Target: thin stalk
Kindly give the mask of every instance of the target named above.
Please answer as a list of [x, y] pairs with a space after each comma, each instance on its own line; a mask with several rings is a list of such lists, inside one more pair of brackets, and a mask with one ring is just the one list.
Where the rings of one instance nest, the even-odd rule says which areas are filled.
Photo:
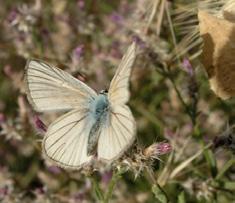
[[212, 145], [212, 143], [210, 143], [207, 145], [201, 150], [194, 155], [190, 157], [186, 160], [179, 164], [172, 172], [170, 176], [170, 179], [173, 179], [174, 178], [185, 168], [195, 159], [201, 155], [204, 151], [205, 150], [211, 147]]
[[161, 27], [163, 19], [164, 14], [165, 0], [162, 0], [161, 2], [160, 11], [158, 11], [158, 15], [157, 28], [157, 36], [159, 36], [161, 32]]
[[[166, 2], [165, 5], [165, 9], [167, 17], [167, 18], [169, 25], [172, 38], [173, 42], [176, 52], [178, 53], [177, 43], [176, 36], [175, 34], [173, 25], [171, 17], [169, 10], [169, 2]], [[180, 65], [180, 61], [179, 56], [177, 53], [176, 57], [177, 57], [177, 61], [178, 65]]]
[[192, 113], [189, 106], [187, 105], [182, 96], [172, 76], [171, 75], [169, 68], [165, 68], [168, 70], [161, 69], [163, 70], [160, 70], [156, 69], [158, 73], [159, 73], [169, 79], [172, 84], [175, 91], [178, 97], [186, 112], [189, 116], [193, 124], [194, 127], [196, 124], [196, 119]]
[[172, 76], [169, 75], [168, 79], [170, 80], [176, 93], [177, 93], [177, 95], [180, 101], [184, 107], [186, 111], [190, 116], [191, 118], [191, 113], [190, 113], [188, 105], [187, 105], [182, 96], [180, 92], [175, 83], [174, 78], [173, 80]]
[[222, 177], [231, 166], [235, 165], [235, 159], [233, 158], [229, 160], [223, 167], [217, 175], [215, 179], [218, 180]]
[[146, 170], [148, 177], [148, 178], [153, 186], [155, 183], [156, 185], [157, 181], [155, 177], [155, 175], [152, 169], [153, 168], [147, 167]]
[[123, 171], [121, 170], [113, 174], [112, 178], [108, 186], [108, 191], [106, 193], [104, 198], [103, 203], [108, 203], [109, 201], [112, 197], [113, 192], [114, 188], [117, 183], [117, 182], [121, 177], [121, 176], [123, 173]]
[[89, 176], [90, 179], [92, 183], [94, 190], [94, 191], [99, 202], [104, 202], [104, 196], [103, 192], [99, 186], [98, 182], [97, 182], [96, 178], [91, 175], [92, 176]]

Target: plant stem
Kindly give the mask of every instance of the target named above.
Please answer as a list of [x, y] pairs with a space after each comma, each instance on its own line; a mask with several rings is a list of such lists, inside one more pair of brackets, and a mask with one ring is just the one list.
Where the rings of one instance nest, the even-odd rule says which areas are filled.
[[235, 165], [235, 159], [232, 157], [228, 162], [224, 164], [224, 165], [220, 171], [217, 175], [215, 179], [218, 180], [222, 177], [231, 166]]
[[112, 196], [114, 188], [117, 182], [121, 177], [121, 176], [123, 173], [123, 171], [121, 170], [113, 174], [112, 178], [108, 186], [108, 190], [105, 195], [103, 202], [104, 203], [108, 203]]
[[164, 68], [162, 72], [163, 76], [164, 76], [169, 79], [172, 84], [175, 91], [186, 112], [190, 118], [192, 122], [193, 126], [196, 126], [196, 120], [197, 114], [195, 113], [196, 111], [197, 104], [196, 102], [193, 106], [193, 107], [192, 111], [189, 105], [187, 105], [187, 104], [184, 100], [179, 90], [180, 89], [178, 89], [173, 77], [172, 76], [170, 72], [170, 69], [167, 67]]
[[94, 191], [98, 200], [100, 201], [98, 202], [104, 202], [104, 196], [103, 192], [99, 186], [98, 182], [97, 182], [96, 178], [91, 175], [92, 176], [89, 176], [90, 179], [94, 188]]
[[[196, 121], [197, 113], [196, 114], [197, 101], [194, 101], [193, 106], [192, 104], [192, 109], [186, 104], [181, 95], [180, 92], [177, 87], [174, 81], [174, 80], [170, 74], [167, 74], [169, 79], [173, 85], [174, 88], [176, 92], [178, 97], [183, 105], [187, 113], [190, 117], [193, 125], [194, 126], [196, 125]], [[167, 18], [169, 25], [172, 38], [175, 49], [177, 52], [177, 43], [174, 29], [172, 21], [169, 10], [169, 3], [168, 1], [165, 5], [166, 15], [167, 13]], [[180, 60], [178, 54], [177, 56], [177, 60], [179, 67], [180, 65]], [[170, 73], [169, 67], [168, 69], [167, 67], [168, 73]]]

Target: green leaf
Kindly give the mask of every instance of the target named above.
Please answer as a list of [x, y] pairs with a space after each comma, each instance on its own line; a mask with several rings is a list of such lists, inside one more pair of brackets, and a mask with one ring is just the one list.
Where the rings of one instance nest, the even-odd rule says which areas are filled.
[[205, 157], [207, 161], [207, 163], [208, 163], [211, 170], [211, 173], [213, 177], [215, 177], [217, 173], [217, 169], [216, 160], [214, 156], [214, 155], [210, 149], [206, 150], [205, 149], [204, 155], [205, 153]]
[[224, 188], [230, 190], [235, 190], [235, 182], [233, 181], [227, 181], [226, 183], [225, 181]]
[[177, 203], [186, 203], [185, 196], [185, 194], [183, 190], [178, 196], [178, 198]]
[[104, 201], [104, 196], [103, 192], [99, 186], [99, 185], [95, 177], [91, 176], [90, 177], [90, 178], [92, 182], [93, 189], [95, 193], [98, 200], [100, 201]]
[[216, 177], [215, 179], [218, 180], [222, 177], [231, 166], [235, 165], [235, 159], [233, 158], [231, 159], [225, 164], [224, 165], [219, 171], [219, 172]]
[[165, 203], [169, 202], [166, 194], [163, 190], [159, 185], [153, 185], [152, 188], [152, 192], [154, 193], [155, 197], [159, 202], [164, 203]]

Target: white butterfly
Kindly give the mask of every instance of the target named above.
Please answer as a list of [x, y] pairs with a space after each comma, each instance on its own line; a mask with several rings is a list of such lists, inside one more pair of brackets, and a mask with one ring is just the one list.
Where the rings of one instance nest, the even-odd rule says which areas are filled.
[[128, 49], [126, 53], [123, 57], [119, 66], [112, 80], [108, 91], [102, 91], [98, 94], [92, 89], [82, 82], [62, 70], [38, 60], [29, 60], [26, 66], [25, 77], [28, 99], [36, 111], [41, 112], [48, 111], [71, 110], [53, 122], [49, 127], [43, 140], [42, 146], [45, 156], [61, 167], [73, 169], [78, 169], [90, 162], [96, 153], [99, 160], [110, 162], [120, 157], [124, 152], [134, 141], [136, 128], [135, 121], [129, 108], [126, 104], [129, 99], [129, 79], [131, 71], [136, 55], [136, 45], [134, 42]]

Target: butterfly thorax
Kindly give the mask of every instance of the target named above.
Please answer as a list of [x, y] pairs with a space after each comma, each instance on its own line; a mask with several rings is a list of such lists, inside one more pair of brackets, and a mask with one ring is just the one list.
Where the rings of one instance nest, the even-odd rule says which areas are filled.
[[98, 141], [99, 136], [100, 128], [101, 125], [106, 122], [108, 109], [109, 107], [108, 99], [106, 94], [100, 93], [90, 105], [91, 105], [90, 108], [91, 109], [90, 113], [91, 119], [92, 119], [94, 124], [92, 126], [89, 134], [88, 143], [88, 147], [87, 154], [90, 155], [95, 153]]
[[95, 120], [99, 119], [100, 117], [103, 113], [103, 112], [107, 111], [108, 105], [108, 99], [106, 94], [99, 94], [91, 104], [91, 112], [94, 117]]

